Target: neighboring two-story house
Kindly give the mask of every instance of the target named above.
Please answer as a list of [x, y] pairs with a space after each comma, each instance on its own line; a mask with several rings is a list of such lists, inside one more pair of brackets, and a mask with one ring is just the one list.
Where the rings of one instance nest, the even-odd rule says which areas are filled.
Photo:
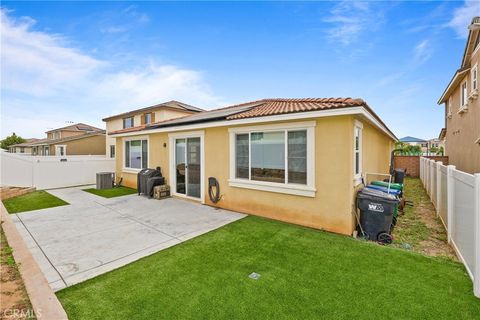
[[479, 86], [480, 36], [480, 17], [475, 17], [472, 22], [468, 27], [469, 33], [466, 46], [460, 68], [456, 72], [438, 102], [438, 104], [445, 104], [445, 130], [440, 137], [445, 139], [446, 155], [449, 156], [449, 163], [454, 165], [460, 170], [470, 173], [480, 173], [480, 109]]
[[102, 120], [106, 122], [106, 155], [113, 158], [115, 157], [115, 139], [108, 134], [111, 132], [121, 130], [137, 130], [148, 126], [153, 123], [164, 121], [185, 116], [204, 111], [205, 110], [174, 100], [167, 102], [115, 115], [102, 119]]
[[78, 123], [72, 125], [47, 131], [47, 138], [43, 139], [36, 139], [30, 142], [10, 146], [10, 152], [17, 152], [18, 148], [28, 149], [32, 155], [43, 156], [89, 155], [105, 155], [105, 130], [82, 123]]

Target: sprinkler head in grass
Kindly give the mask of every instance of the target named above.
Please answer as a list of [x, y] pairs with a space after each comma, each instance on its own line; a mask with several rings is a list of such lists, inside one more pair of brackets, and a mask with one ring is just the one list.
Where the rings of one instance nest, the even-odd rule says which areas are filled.
[[250, 280], [251, 279], [258, 280], [261, 276], [260, 274], [253, 272], [249, 275]]
[[411, 245], [407, 243], [403, 243], [402, 246], [404, 249], [408, 250], [412, 250], [412, 246]]

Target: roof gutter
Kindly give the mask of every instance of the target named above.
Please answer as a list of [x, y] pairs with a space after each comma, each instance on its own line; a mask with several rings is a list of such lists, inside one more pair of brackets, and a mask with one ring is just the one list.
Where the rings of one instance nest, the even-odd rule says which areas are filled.
[[362, 115], [396, 142], [398, 139], [387, 127], [374, 117], [372, 113], [362, 106], [356, 106], [358, 107], [353, 107], [338, 109], [323, 110], [303, 112], [284, 114], [232, 120], [228, 120], [208, 122], [167, 127], [163, 127], [159, 128], [125, 133], [111, 134], [110, 137], [125, 137], [148, 134], [155, 133], [160, 133], [180, 131], [194, 130], [217, 127], [242, 125], [247, 124], [252, 124], [266, 122], [287, 121], [321, 117], [348, 115]]

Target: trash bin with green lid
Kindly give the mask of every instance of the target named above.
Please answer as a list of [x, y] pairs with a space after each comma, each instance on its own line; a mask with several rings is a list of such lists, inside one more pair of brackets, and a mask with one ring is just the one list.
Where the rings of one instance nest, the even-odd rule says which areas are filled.
[[403, 184], [395, 183], [390, 183], [385, 181], [375, 180], [370, 183], [373, 185], [385, 187], [390, 187], [390, 189], [397, 190], [403, 190]]
[[392, 238], [390, 234], [393, 220], [394, 213], [395, 209], [399, 202], [398, 198], [392, 195], [376, 190], [364, 188], [357, 193], [357, 206], [360, 211], [360, 224], [361, 230], [366, 238], [372, 241], [376, 241], [387, 244], [392, 242]]

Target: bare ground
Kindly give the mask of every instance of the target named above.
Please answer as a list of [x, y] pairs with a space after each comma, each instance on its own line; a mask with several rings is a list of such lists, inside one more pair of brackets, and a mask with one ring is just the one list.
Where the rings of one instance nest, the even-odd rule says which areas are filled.
[[418, 252], [431, 256], [437, 256], [444, 257], [448, 259], [458, 260], [451, 246], [448, 244], [446, 231], [440, 219], [436, 214], [434, 207], [424, 189], [419, 178], [407, 178], [405, 182], [405, 198], [413, 202], [413, 206], [406, 206], [404, 212], [399, 217], [397, 225], [393, 233], [394, 239], [394, 246]]
[[1, 302], [0, 307], [0, 319], [34, 319], [34, 317], [30, 302], [17, 266], [13, 258], [12, 251], [7, 242], [2, 228], [0, 227], [1, 236], [0, 245], [1, 256], [0, 279], [0, 298]]

